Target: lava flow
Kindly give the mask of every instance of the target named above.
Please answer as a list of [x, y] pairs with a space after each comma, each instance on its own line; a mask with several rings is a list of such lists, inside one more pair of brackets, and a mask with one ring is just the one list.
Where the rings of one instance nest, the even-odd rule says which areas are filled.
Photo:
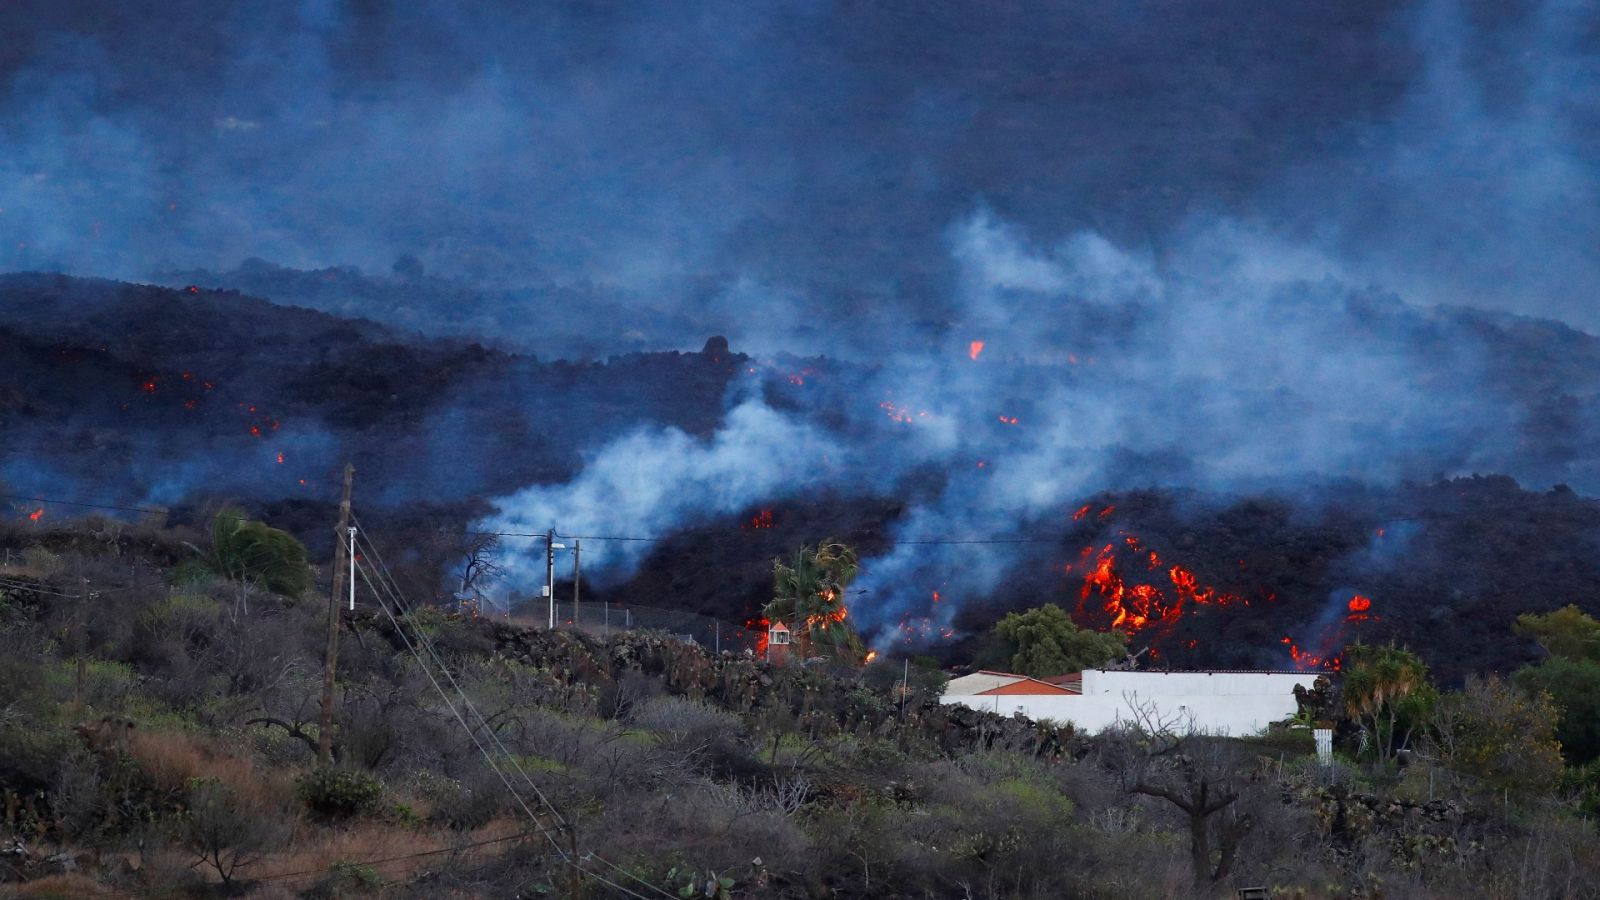
[[[1079, 564], [1085, 572], [1077, 612], [1079, 621], [1104, 620], [1104, 626], [1131, 635], [1154, 627], [1164, 635], [1180, 619], [1187, 605], [1225, 606], [1246, 603], [1241, 597], [1201, 583], [1192, 571], [1181, 565], [1165, 565], [1156, 551], [1145, 548], [1136, 536], [1121, 531], [1122, 543], [1107, 543], [1096, 552], [1093, 546], [1083, 548]], [[1141, 581], [1125, 577], [1118, 567], [1119, 553], [1151, 572], [1160, 570], [1168, 584], [1162, 585], [1160, 575]]]
[[1291, 658], [1299, 669], [1326, 669], [1337, 672], [1342, 669], [1342, 650], [1347, 641], [1345, 631], [1347, 625], [1378, 620], [1371, 612], [1373, 604], [1371, 598], [1354, 593], [1346, 605], [1347, 612], [1333, 629], [1326, 629], [1316, 639], [1312, 648], [1304, 649], [1288, 634], [1280, 640], [1287, 648]]

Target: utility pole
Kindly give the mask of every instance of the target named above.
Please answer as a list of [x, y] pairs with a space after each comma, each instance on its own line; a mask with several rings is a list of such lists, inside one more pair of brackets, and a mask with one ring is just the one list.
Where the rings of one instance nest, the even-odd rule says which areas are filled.
[[[353, 530], [349, 526], [354, 468], [348, 461], [344, 471], [343, 490], [336, 533], [333, 581], [328, 608], [327, 637], [318, 748], [319, 765], [326, 767], [331, 766], [334, 692], [340, 618], [339, 605], [345, 591], [346, 565], [353, 574], [354, 560], [348, 549], [347, 540], [353, 545]], [[352, 608], [354, 583], [350, 584]]]
[[555, 607], [553, 573], [554, 564], [555, 532], [551, 528], [546, 534], [547, 562], [547, 575], [545, 592], [548, 599], [548, 621], [547, 628], [553, 631], [555, 627]]
[[89, 580], [80, 574], [80, 592], [74, 630], [75, 667], [74, 690], [74, 705], [82, 706], [87, 674], [85, 620], [89, 597]]
[[580, 611], [581, 563], [581, 539], [574, 539], [573, 575], [574, 581], [573, 592], [573, 621], [576, 627], [582, 628]]
[[900, 690], [900, 703], [899, 718], [903, 723], [906, 700], [909, 693], [909, 656], [904, 660], [903, 677], [902, 684]]

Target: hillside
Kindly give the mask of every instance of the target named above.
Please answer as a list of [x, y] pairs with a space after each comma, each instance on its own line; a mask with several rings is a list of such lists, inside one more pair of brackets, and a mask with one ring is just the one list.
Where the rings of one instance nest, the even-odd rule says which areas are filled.
[[[532, 631], [395, 604], [342, 614], [332, 770], [315, 766], [325, 601], [272, 596], [198, 571], [185, 544], [199, 535], [149, 524], [119, 529], [108, 545], [105, 524], [58, 532], [0, 574], [0, 674], [8, 688], [0, 724], [0, 788], [10, 842], [0, 857], [0, 888], [17, 896], [288, 897], [564, 896], [865, 897], [1224, 896], [1236, 885], [1261, 885], [1296, 896], [1334, 891], [1353, 896], [1588, 896], [1600, 873], [1600, 842], [1566, 802], [1523, 784], [1505, 794], [1448, 767], [1403, 777], [1366, 768], [1352, 746], [1331, 771], [1318, 768], [1303, 730], [1246, 742], [1184, 737], [1185, 752], [1229, 798], [1221, 877], [1195, 876], [1182, 849], [1190, 826], [1168, 801], [1125, 790], [1147, 745], [1122, 734], [1093, 735], [936, 703], [943, 675], [923, 667], [783, 668], [642, 632], [601, 639], [577, 632]], [[72, 594], [81, 577], [93, 587], [91, 617]]]
[[[192, 521], [225, 500], [241, 501], [304, 539], [324, 559], [338, 471], [347, 458], [359, 469], [359, 492], [415, 574], [443, 598], [467, 531], [513, 490], [570, 482], [617, 436], [675, 427], [696, 441], [717, 441], [738, 398], [755, 397], [796, 431], [814, 429], [834, 452], [802, 482], [783, 478], [747, 499], [721, 500], [714, 481], [664, 485], [700, 514], [674, 516], [659, 535], [638, 521], [616, 523], [621, 536], [647, 532], [636, 561], [591, 570], [584, 585], [590, 600], [689, 610], [738, 626], [758, 612], [770, 587], [771, 560], [829, 536], [851, 541], [868, 557], [895, 553], [899, 531], [943, 494], [1040, 451], [1024, 429], [1047, 414], [1051, 385], [1100, 377], [1016, 360], [985, 367], [986, 391], [1025, 421], [962, 435], [981, 465], [929, 454], [923, 429], [896, 402], [889, 365], [822, 359], [754, 359], [716, 344], [699, 353], [634, 353], [593, 362], [547, 361], [464, 342], [399, 334], [386, 326], [207, 288], [177, 290], [50, 275], [0, 277], [0, 336], [9, 364], [0, 389], [0, 422], [7, 436], [0, 468], [16, 521], [72, 519], [86, 510], [30, 498], [173, 509], [173, 522]], [[972, 526], [1027, 539], [979, 566], [998, 570], [982, 592], [958, 591], [937, 581], [852, 598], [862, 624], [882, 644], [919, 646], [952, 663], [970, 662], [990, 624], [1007, 611], [1055, 601], [1092, 627], [1105, 627], [1106, 583], [1085, 582], [1110, 545], [1110, 569], [1130, 587], [1146, 582], [1176, 598], [1166, 570], [1175, 565], [1237, 604], [1188, 610], [1172, 625], [1133, 636], [1159, 666], [1281, 667], [1355, 637], [1411, 643], [1453, 684], [1473, 671], [1507, 671], [1530, 659], [1533, 645], [1505, 638], [1511, 616], [1574, 602], [1594, 610], [1596, 507], [1585, 498], [1598, 459], [1588, 436], [1600, 364], [1595, 339], [1555, 324], [1461, 311], [1422, 312], [1394, 303], [1351, 304], [1340, 314], [1370, 334], [1375, 353], [1400, 337], [1420, 355], [1448, 358], [1465, 334], [1485, 349], [1492, 393], [1514, 435], [1463, 454], [1546, 483], [1569, 476], [1577, 489], [1527, 490], [1507, 477], [1273, 482], [1227, 492], [1184, 487], [1185, 460], [1121, 450], [1124, 487], [1088, 492], [1063, 505]], [[1327, 617], [1355, 593], [1372, 598], [1373, 613], [1346, 634]], [[529, 595], [542, 579], [542, 558], [497, 587]], [[961, 572], [968, 550], [930, 544], [920, 556]], [[1153, 574], [1134, 559], [1130, 539], [1167, 562]], [[508, 539], [503, 562], [515, 563], [530, 543]], [[564, 515], [530, 530], [566, 524]]]

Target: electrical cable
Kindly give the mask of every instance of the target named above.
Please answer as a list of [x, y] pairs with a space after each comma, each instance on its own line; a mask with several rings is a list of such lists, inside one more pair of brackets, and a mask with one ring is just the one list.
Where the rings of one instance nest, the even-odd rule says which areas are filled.
[[[476, 730], [471, 727], [452, 703], [437, 679], [433, 676], [431, 668], [413, 644], [394, 615], [382, 601], [381, 597], [368, 572], [376, 573], [370, 566], [357, 561], [357, 568], [375, 596], [379, 598], [378, 604], [383, 610], [409, 650], [418, 661], [428, 678], [452, 714], [467, 733], [469, 738], [492, 769], [538, 829], [551, 844], [563, 862], [574, 867], [580, 872], [632, 897], [647, 900], [644, 896], [612, 881], [597, 873], [585, 869], [579, 860], [574, 859], [561, 847], [559, 843], [528, 806], [526, 802], [516, 790], [477, 736]], [[511, 754], [505, 749], [491, 729], [487, 729], [491, 736], [506, 754], [513, 764], [535, 790], [546, 807], [567, 827], [565, 821], [531, 781]], [[471, 708], [470, 701], [456, 684], [453, 677], [441, 661], [441, 670], [452, 683], [464, 704]], [[418, 629], [417, 634], [419, 641], [426, 639]], [[357, 523], [358, 534], [364, 534], [364, 529]], [[589, 854], [590, 858], [603, 859], [597, 855]], [[664, 896], [671, 897], [672, 895], [661, 892]]]
[[[915, 539], [893, 540], [893, 545], [974, 545], [1051, 544], [1062, 543], [1063, 536], [1001, 536], [961, 538]], [[171, 508], [126, 506], [88, 503], [43, 497], [0, 493], [0, 498], [46, 504], [156, 515], [172, 513]], [[1479, 515], [1519, 511], [1526, 506], [1515, 506], [1458, 511], [1370, 517], [1383, 523], [1456, 519]], [[659, 543], [674, 540], [675, 535], [652, 536], [558, 534], [557, 537], [599, 542], [626, 542]], [[457, 534], [467, 536], [490, 536], [546, 540], [549, 532], [466, 530], [441, 530], [440, 534]], [[1578, 497], [1575, 502], [1600, 505], [1600, 498]], [[203, 522], [219, 518], [223, 514], [214, 514], [198, 518]], [[742, 530], [726, 529], [727, 534], [747, 534]]]
[[[542, 803], [565, 829], [572, 827], [558, 809], [546, 796], [500, 739], [497, 733], [468, 697], [424, 633], [417, 630], [418, 640], [427, 650], [456, 691], [463, 704], [478, 720], [481, 726]], [[373, 545], [367, 531], [352, 512], [352, 522], [356, 525], [359, 545], [371, 555], [381, 571], [380, 583], [387, 577], [386, 585], [391, 598], [402, 611], [410, 614], [412, 607], [404, 598], [382, 558]], [[597, 854], [590, 853], [585, 857], [597, 860], [667, 898], [673, 895]], [[363, 578], [366, 571], [371, 566], [363, 566]]]

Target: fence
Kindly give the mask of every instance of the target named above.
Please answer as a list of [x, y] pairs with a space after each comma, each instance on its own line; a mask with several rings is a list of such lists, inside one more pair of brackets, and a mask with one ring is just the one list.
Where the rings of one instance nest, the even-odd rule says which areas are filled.
[[[570, 600], [555, 603], [556, 628], [581, 630], [601, 637], [614, 633], [646, 630], [662, 632], [697, 643], [711, 650], [737, 652], [756, 650], [765, 630], [748, 628], [711, 617], [685, 611], [629, 604], [582, 602], [575, 606]], [[530, 628], [545, 628], [549, 621], [549, 604], [542, 598], [535, 598], [514, 606], [507, 618], [511, 623]]]

